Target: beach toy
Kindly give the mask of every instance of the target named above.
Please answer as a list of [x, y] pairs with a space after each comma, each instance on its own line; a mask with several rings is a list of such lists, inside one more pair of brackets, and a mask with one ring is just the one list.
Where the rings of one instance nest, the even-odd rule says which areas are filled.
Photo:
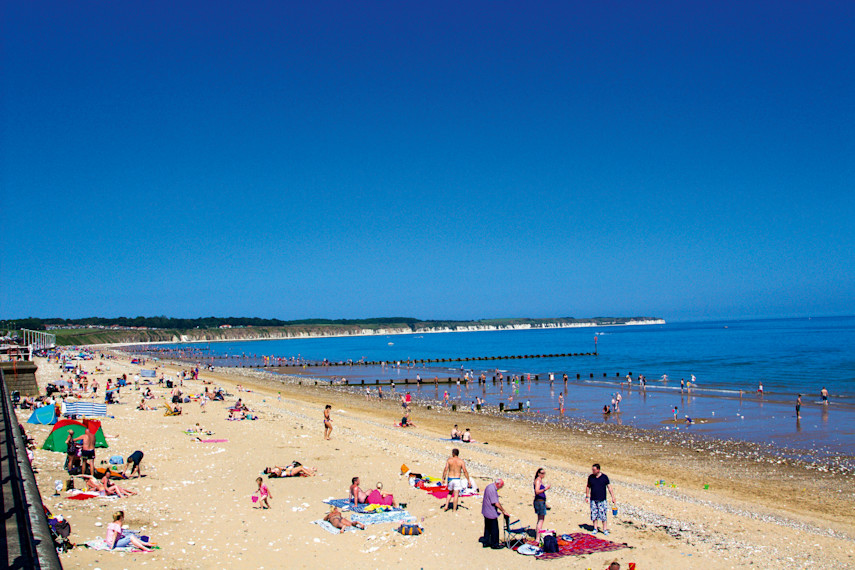
[[672, 483], [671, 486], [671, 488], [676, 488], [676, 484]]
[[659, 482], [660, 486], [664, 486], [665, 484], [665, 480], [659, 480]]
[[704, 484], [703, 488], [706, 490], [709, 490], [709, 484]]
[[257, 503], [259, 499], [260, 498], [256, 495], [252, 495], [251, 498], [251, 499], [253, 503]]
[[618, 512], [618, 509], [615, 505], [612, 509], [612, 512], [613, 516], [617, 516]]

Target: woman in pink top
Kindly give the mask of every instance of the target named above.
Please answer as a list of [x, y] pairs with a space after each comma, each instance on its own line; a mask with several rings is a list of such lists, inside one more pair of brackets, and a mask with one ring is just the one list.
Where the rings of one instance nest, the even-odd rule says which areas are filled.
[[368, 504], [385, 505], [397, 508], [397, 503], [392, 494], [387, 494], [382, 492], [383, 484], [378, 481], [376, 488], [367, 495], [366, 501]]
[[157, 546], [152, 542], [147, 542], [142, 540], [133, 534], [124, 535], [122, 527], [124, 520], [124, 511], [117, 511], [113, 516], [113, 522], [107, 525], [106, 543], [112, 548], [110, 549], [127, 547], [132, 545], [144, 551], [150, 551], [150, 547]]

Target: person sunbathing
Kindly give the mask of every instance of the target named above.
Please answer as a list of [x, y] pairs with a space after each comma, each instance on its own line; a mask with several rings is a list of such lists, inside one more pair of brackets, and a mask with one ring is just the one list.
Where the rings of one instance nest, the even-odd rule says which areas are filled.
[[348, 499], [354, 501], [354, 505], [362, 504], [367, 503], [368, 494], [360, 488], [360, 477], [353, 477], [352, 484], [349, 489], [349, 495]]
[[300, 463], [295, 461], [285, 467], [277, 466], [265, 468], [264, 473], [268, 475], [271, 478], [302, 477], [308, 477], [315, 476], [316, 474], [315, 470], [301, 465]]
[[378, 482], [375, 489], [368, 493], [366, 501], [369, 504], [385, 505], [397, 508], [398, 506], [392, 494], [387, 494], [382, 492], [383, 486], [381, 482]]
[[147, 405], [145, 398], [143, 398], [140, 403], [137, 407], [138, 410], [147, 411], [155, 409]]
[[98, 493], [102, 496], [117, 496], [121, 498], [137, 494], [137, 493], [121, 487], [109, 481], [108, 477], [105, 477], [100, 480], [93, 476], [89, 475], [82, 475], [80, 476], [86, 479], [87, 488]]
[[469, 443], [471, 442], [471, 433], [468, 427], [466, 429], [462, 435], [461, 440], [462, 442]]
[[347, 527], [356, 527], [364, 530], [365, 528], [364, 524], [357, 522], [352, 522], [344, 517], [337, 507], [332, 507], [329, 513], [322, 519], [329, 522], [332, 526], [341, 530], [344, 533]]

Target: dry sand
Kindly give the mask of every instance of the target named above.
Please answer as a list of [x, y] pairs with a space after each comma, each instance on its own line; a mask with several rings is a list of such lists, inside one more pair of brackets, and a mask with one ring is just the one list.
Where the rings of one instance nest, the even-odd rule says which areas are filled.
[[[123, 509], [130, 528], [143, 530], [162, 546], [156, 552], [125, 554], [77, 548], [61, 557], [65, 568], [276, 568], [280, 567], [429, 568], [459, 567], [500, 568], [525, 564], [600, 570], [616, 559], [625, 569], [631, 561], [640, 569], [681, 568], [855, 568], [855, 499], [852, 476], [785, 464], [759, 454], [752, 461], [678, 442], [653, 442], [482, 415], [415, 408], [411, 416], [418, 428], [404, 430], [392, 426], [400, 417], [400, 407], [331, 388], [279, 383], [260, 371], [220, 369], [200, 375], [236, 395], [224, 402], [209, 402], [203, 414], [198, 403], [185, 404], [183, 416], [165, 417], [162, 412], [135, 411], [140, 395], [131, 388], [122, 389], [123, 404], [107, 407], [116, 418], [102, 421], [110, 450], [98, 450], [98, 460], [143, 449], [145, 478], [124, 483], [140, 494], [126, 499], [75, 501], [53, 496], [54, 480], [64, 480], [63, 454], [37, 450], [34, 463], [44, 501], [54, 513], [66, 515], [73, 528], [72, 540], [81, 543], [103, 535], [113, 511]], [[537, 467], [546, 466], [551, 508], [545, 526], [560, 533], [577, 532], [589, 521], [583, 492], [590, 463], [600, 462], [615, 486], [620, 514], [610, 519], [612, 540], [633, 548], [548, 562], [502, 550], [482, 549], [478, 541], [483, 529], [479, 497], [464, 499], [458, 513], [439, 511], [443, 502], [408, 486], [399, 469], [405, 463], [417, 472], [438, 476], [453, 445], [444, 439], [454, 423], [470, 428], [479, 443], [457, 445], [481, 488], [497, 475], [506, 479], [501, 501], [514, 516], [533, 526], [531, 482]], [[366, 488], [379, 481], [426, 526], [424, 536], [400, 536], [392, 523], [335, 536], [310, 523], [326, 514], [325, 498], [345, 498], [350, 479], [357, 474]], [[318, 477], [266, 481], [273, 495], [271, 510], [253, 510], [250, 498], [261, 470], [268, 465], [284, 465], [295, 459], [318, 469]], [[239, 396], [262, 417], [257, 421], [227, 421], [225, 408]], [[95, 376], [103, 388], [106, 379], [139, 370], [125, 358], [105, 362], [111, 370]], [[181, 431], [198, 422], [228, 443], [198, 443]], [[322, 440], [322, 412], [325, 402], [333, 405], [334, 430], [331, 441]], [[58, 365], [38, 361], [40, 386], [59, 376]], [[51, 427], [25, 424], [28, 433], [41, 444]], [[185, 393], [202, 392], [202, 382], [185, 382]], [[180, 367], [166, 364], [159, 371], [174, 376]], [[160, 404], [169, 390], [154, 387]], [[253, 388], [251, 393], [236, 393], [235, 384]], [[668, 481], [665, 489], [653, 486], [658, 478]], [[94, 370], [96, 362], [85, 362], [85, 369]]]

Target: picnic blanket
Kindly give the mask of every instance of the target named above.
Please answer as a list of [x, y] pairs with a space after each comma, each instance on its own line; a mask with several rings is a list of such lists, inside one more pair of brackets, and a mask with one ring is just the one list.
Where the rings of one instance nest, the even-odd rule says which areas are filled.
[[586, 533], [573, 533], [569, 535], [574, 540], [568, 541], [559, 539], [559, 552], [555, 553], [545, 553], [535, 557], [539, 560], [551, 560], [561, 558], [568, 556], [579, 556], [597, 553], [613, 551], [626, 548], [631, 548], [625, 543], [617, 543], [602, 539]]
[[[311, 524], [316, 524], [329, 533], [337, 535], [342, 533], [342, 530], [335, 527], [329, 522], [322, 519], [319, 520], [313, 521], [312, 520]], [[360, 530], [355, 527], [351, 526], [349, 527], [345, 527], [345, 531]]]
[[356, 513], [351, 516], [352, 521], [361, 523], [366, 525], [386, 523], [409, 522], [417, 519], [405, 510], [393, 511], [373, 514], [365, 513]]

